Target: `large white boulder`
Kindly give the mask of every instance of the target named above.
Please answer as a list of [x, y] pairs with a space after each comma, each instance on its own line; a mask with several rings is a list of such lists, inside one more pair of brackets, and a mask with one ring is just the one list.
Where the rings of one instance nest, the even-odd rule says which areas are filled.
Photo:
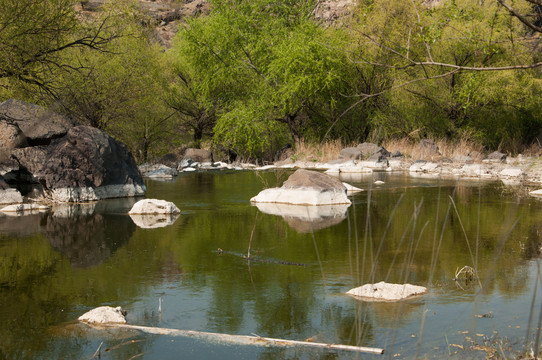
[[78, 318], [79, 322], [80, 321], [92, 324], [120, 323], [126, 323], [125, 314], [123, 310], [120, 306], [115, 308], [108, 306], [102, 306], [89, 311]]
[[281, 188], [272, 188], [263, 190], [256, 196], [251, 199], [251, 202], [260, 203], [277, 203], [301, 205], [322, 205], [345, 204], [351, 204], [351, 202], [347, 197], [347, 189], [339, 179], [326, 174], [315, 171], [300, 169], [293, 174], [285, 182]]
[[395, 301], [404, 299], [412, 296], [425, 294], [427, 291], [426, 287], [407, 284], [395, 284], [387, 283], [383, 281], [375, 284], [368, 284], [349, 290], [347, 294], [363, 298], [364, 300], [381, 301]]
[[134, 204], [129, 213], [130, 215], [135, 214], [177, 214], [181, 212], [174, 203], [163, 200], [153, 199], [143, 199]]

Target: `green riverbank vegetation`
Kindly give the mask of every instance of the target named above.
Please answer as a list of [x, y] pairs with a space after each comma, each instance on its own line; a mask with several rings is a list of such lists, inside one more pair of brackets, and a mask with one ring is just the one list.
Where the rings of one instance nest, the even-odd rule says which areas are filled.
[[301, 146], [353, 144], [367, 140], [382, 143], [429, 137], [455, 145], [467, 139], [475, 149], [521, 152], [540, 142], [542, 125], [542, 52], [540, 38], [542, 31], [542, 4], [537, 0], [503, 1], [454, 0], [422, 1], [359, 0], [337, 19], [321, 18], [322, 5], [335, 3], [310, 0], [210, 0], [209, 12], [181, 19], [171, 46], [167, 47], [156, 40], [156, 20], [135, 1], [106, 2], [96, 11], [86, 11], [77, 0], [0, 0], [0, 101], [13, 97], [41, 104], [70, 115], [80, 123], [100, 128], [126, 143], [140, 163], [183, 147], [209, 147], [220, 153], [235, 153], [239, 159], [273, 160], [278, 150], [289, 144], [299, 151]]

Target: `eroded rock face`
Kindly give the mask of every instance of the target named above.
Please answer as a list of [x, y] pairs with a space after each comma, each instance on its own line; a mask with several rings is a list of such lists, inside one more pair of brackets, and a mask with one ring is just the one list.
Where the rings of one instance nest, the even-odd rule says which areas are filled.
[[368, 284], [349, 290], [347, 294], [363, 298], [364, 299], [375, 301], [395, 301], [404, 299], [412, 296], [425, 294], [427, 291], [426, 287], [407, 284], [393, 284], [382, 282], [374, 284]]
[[102, 306], [89, 311], [78, 318], [79, 322], [80, 321], [92, 324], [122, 323], [122, 324], [126, 323], [125, 312], [120, 306], [115, 308], [108, 306]]
[[14, 122], [22, 131], [27, 139], [28, 145], [32, 146], [37, 145], [42, 145], [50, 143], [53, 139], [61, 137], [67, 133], [69, 129], [75, 126], [75, 122], [67, 117], [53, 112], [34, 104], [15, 99], [9, 99], [0, 104], [0, 116], [4, 116]]
[[329, 175], [315, 171], [299, 169], [286, 180], [281, 188], [272, 188], [261, 191], [257, 196], [252, 198], [250, 202], [277, 203], [304, 205], [320, 205], [351, 204], [347, 197], [347, 189], [339, 179]]
[[11, 149], [27, 146], [26, 137], [18, 126], [14, 123], [4, 118], [0, 114], [0, 148]]

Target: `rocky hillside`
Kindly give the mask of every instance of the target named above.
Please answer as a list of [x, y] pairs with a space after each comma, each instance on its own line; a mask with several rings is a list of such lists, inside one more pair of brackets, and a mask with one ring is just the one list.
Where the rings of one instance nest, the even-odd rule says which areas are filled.
[[[165, 46], [170, 47], [173, 38], [178, 29], [180, 23], [187, 17], [195, 16], [208, 13], [210, 5], [208, 0], [137, 0], [141, 9], [146, 12], [155, 23], [155, 32], [157, 40]], [[320, 2], [314, 12], [315, 18], [327, 25], [334, 23], [348, 14], [351, 7], [355, 4], [355, 0], [326, 0]], [[90, 13], [98, 11], [103, 4], [110, 0], [87, 0], [81, 2], [82, 11]]]

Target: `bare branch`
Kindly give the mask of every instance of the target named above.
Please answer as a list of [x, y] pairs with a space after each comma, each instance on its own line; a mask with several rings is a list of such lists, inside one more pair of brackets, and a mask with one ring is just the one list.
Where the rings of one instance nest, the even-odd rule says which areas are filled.
[[[509, 5], [503, 0], [497, 0], [500, 4], [510, 12], [512, 16], [516, 17], [519, 20], [525, 25], [530, 28], [534, 31], [537, 32], [542, 33], [542, 27], [537, 26], [530, 21], [524, 16], [522, 15]], [[540, 5], [541, 0], [526, 0], [528, 1], [535, 4]]]

